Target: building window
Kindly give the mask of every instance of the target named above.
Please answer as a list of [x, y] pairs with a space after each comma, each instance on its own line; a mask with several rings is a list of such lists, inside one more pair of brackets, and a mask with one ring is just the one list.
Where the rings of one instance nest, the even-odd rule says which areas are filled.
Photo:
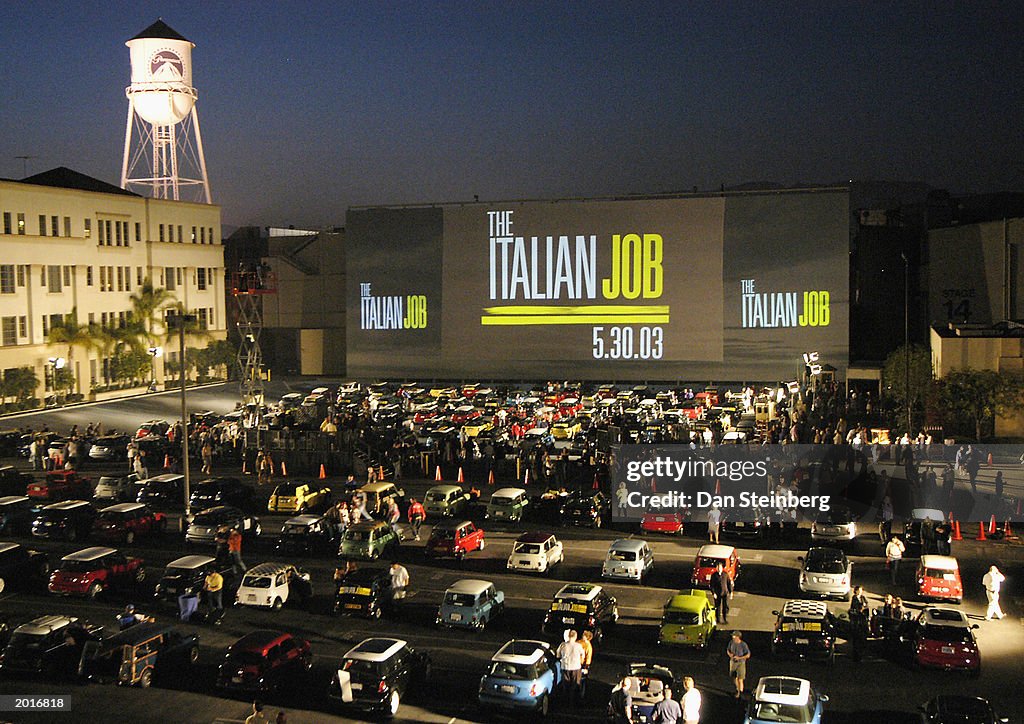
[[178, 224], [177, 229], [177, 237], [178, 243], [183, 243], [183, 226]]
[[51, 236], [55, 237], [59, 236], [59, 217], [55, 215], [51, 217]]
[[97, 228], [98, 232], [98, 245], [101, 246], [105, 244], [105, 224], [103, 220], [98, 220]]
[[90, 238], [92, 229], [91, 218], [84, 218], [84, 238]]
[[3, 234], [12, 234], [12, 216], [11, 212], [3, 212]]
[[72, 285], [72, 275], [73, 267], [69, 266], [64, 266], [63, 269], [64, 286], [69, 287]]
[[51, 265], [47, 267], [48, 287], [48, 291], [52, 293], [58, 293], [62, 291], [61, 281], [62, 283], [61, 267], [56, 265]]
[[119, 221], [114, 224], [115, 228], [116, 242], [116, 246], [122, 246], [122, 223]]
[[206, 290], [206, 268], [197, 268], [197, 286], [198, 290]]
[[71, 220], [69, 216], [63, 217], [64, 227], [64, 237], [71, 237]]
[[124, 291], [124, 268], [119, 266], [117, 269], [117, 291]]
[[22, 315], [18, 317], [19, 331], [19, 338], [27, 338], [27, 316]]
[[200, 243], [205, 245], [206, 241], [206, 228], [204, 227], [200, 227]]
[[39, 236], [46, 236], [46, 215], [38, 215], [38, 222], [39, 230], [38, 232]]
[[144, 281], [143, 272], [143, 267], [136, 267], [136, 285], [140, 287], [142, 286]]
[[20, 212], [17, 216], [18, 228], [18, 235], [26, 235], [26, 229], [25, 214]]
[[26, 284], [27, 265], [17, 265], [17, 287], [24, 287]]
[[86, 266], [86, 286], [93, 286], [93, 266]]
[[0, 266], [0, 294], [14, 294], [16, 290], [15, 287], [15, 266], [12, 264], [4, 264]]
[[179, 287], [183, 286], [183, 268], [180, 267], [176, 268], [176, 273], [177, 283]]
[[161, 223], [158, 228], [159, 234], [159, 241], [164, 243], [165, 239], [165, 226]]
[[13, 316], [6, 316], [2, 318], [2, 346], [13, 346], [17, 344], [17, 318]]
[[131, 291], [131, 267], [124, 267], [125, 287], [125, 291]]
[[197, 241], [197, 237], [196, 228], [194, 225], [191, 229], [191, 243], [195, 244]]
[[111, 246], [113, 237], [112, 232], [112, 221], [107, 219], [104, 223], [105, 227], [106, 243], [107, 246]]
[[123, 330], [126, 326], [127, 318], [127, 313], [124, 311], [119, 311], [118, 314], [118, 328]]
[[135, 242], [142, 242], [141, 235], [141, 223], [136, 221], [135, 226]]
[[204, 330], [208, 329], [208, 323], [207, 308], [202, 308], [197, 310], [198, 316], [198, 324], [200, 329]]
[[106, 312], [102, 312], [101, 315], [101, 326], [105, 328], [106, 327], [108, 326], [108, 313]]
[[102, 292], [106, 291], [106, 267], [100, 265], [99, 269], [100, 273], [100, 282], [99, 280], [100, 291]]
[[175, 278], [175, 269], [171, 267], [166, 268], [165, 281], [165, 288], [169, 291], [173, 291], [176, 289]]
[[174, 226], [172, 225], [168, 225], [168, 242], [173, 244], [174, 240]]

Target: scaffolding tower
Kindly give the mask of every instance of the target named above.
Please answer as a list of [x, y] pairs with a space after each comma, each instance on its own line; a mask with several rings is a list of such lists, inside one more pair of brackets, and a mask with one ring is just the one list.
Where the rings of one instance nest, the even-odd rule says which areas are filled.
[[255, 269], [238, 271], [232, 274], [231, 289], [238, 311], [237, 327], [240, 338], [237, 359], [240, 371], [240, 394], [244, 416], [243, 424], [258, 431], [263, 428], [264, 382], [266, 378], [260, 341], [262, 330], [262, 297], [277, 293], [276, 275], [268, 270], [265, 265], [259, 264]]

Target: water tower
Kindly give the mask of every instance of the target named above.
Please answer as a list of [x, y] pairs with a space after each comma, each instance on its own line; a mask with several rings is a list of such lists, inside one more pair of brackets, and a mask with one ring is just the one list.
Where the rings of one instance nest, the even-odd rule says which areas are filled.
[[128, 108], [121, 182], [122, 188], [161, 198], [212, 203], [196, 106], [197, 93], [192, 84], [191, 50], [195, 45], [159, 20], [125, 43], [130, 50], [131, 84], [126, 89]]

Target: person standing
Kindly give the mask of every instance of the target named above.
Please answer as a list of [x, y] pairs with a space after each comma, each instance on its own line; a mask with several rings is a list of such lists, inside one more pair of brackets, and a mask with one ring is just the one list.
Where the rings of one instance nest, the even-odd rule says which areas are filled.
[[885, 548], [886, 561], [889, 568], [891, 584], [894, 586], [897, 585], [899, 565], [906, 547], [897, 535], [892, 535]]
[[894, 517], [894, 511], [892, 502], [889, 495], [885, 495], [882, 503], [881, 514], [881, 521], [879, 529], [880, 540], [884, 544], [891, 538], [892, 524]]
[[955, 482], [955, 473], [951, 464], [947, 462], [945, 465], [941, 474], [942, 482], [942, 499], [948, 507], [952, 501]]
[[665, 685], [663, 691], [663, 699], [655, 705], [652, 715], [652, 719], [655, 724], [676, 724], [683, 720], [683, 713], [682, 708], [679, 702], [672, 698], [672, 691], [669, 685]]
[[577, 639], [577, 634], [575, 630], [567, 629], [564, 633], [564, 641], [559, 646], [556, 653], [560, 662], [567, 701], [574, 704], [578, 701], [581, 681], [581, 675], [583, 655], [583, 650]]
[[216, 569], [212, 569], [204, 579], [203, 588], [210, 615], [216, 615], [223, 611], [223, 602], [222, 598], [223, 588], [223, 577]]
[[263, 705], [261, 701], [257, 700], [253, 702], [252, 708], [252, 712], [245, 720], [244, 724], [267, 724], [268, 721], [266, 717], [263, 713]]
[[400, 510], [396, 500], [391, 499], [388, 505], [388, 513], [387, 511], [388, 524], [398, 540], [401, 540], [402, 536], [398, 526], [401, 518]]
[[986, 620], [990, 620], [994, 617], [1001, 620], [1004, 616], [999, 604], [999, 597], [1001, 586], [1006, 577], [993, 564], [983, 578], [982, 582], [985, 589], [988, 602], [986, 614]]
[[632, 724], [632, 698], [630, 693], [631, 685], [631, 678], [627, 676], [620, 681], [619, 685], [612, 690], [610, 699], [608, 705], [608, 715], [612, 724]]
[[228, 552], [231, 559], [233, 571], [238, 575], [242, 575], [246, 572], [246, 567], [241, 555], [242, 542], [243, 538], [237, 528], [232, 528], [228, 534], [227, 542]]
[[208, 437], [207, 439], [203, 444], [201, 449], [202, 467], [202, 472], [208, 475], [212, 474], [213, 450], [211, 442]]
[[721, 520], [721, 511], [715, 502], [707, 513], [708, 530], [709, 542], [719, 544], [719, 535]]
[[390, 570], [393, 600], [396, 601], [406, 598], [406, 590], [410, 582], [410, 576], [408, 570], [396, 561], [392, 563]]
[[583, 652], [582, 659], [580, 694], [581, 701], [585, 698], [590, 669], [592, 662], [594, 649], [592, 644], [593, 632], [588, 630], [582, 632], [579, 642]]
[[848, 614], [850, 622], [853, 648], [853, 656], [855, 660], [860, 661], [868, 630], [868, 616], [870, 612], [869, 604], [861, 586], [857, 585], [853, 590]]
[[734, 589], [731, 576], [725, 572], [723, 563], [719, 562], [709, 581], [710, 589], [714, 598], [716, 614], [716, 619], [719, 624], [728, 624], [729, 601], [733, 594]]
[[681, 700], [682, 710], [682, 717], [684, 724], [699, 724], [701, 704], [702, 700], [701, 693], [695, 687], [694, 679], [689, 676], [683, 677], [683, 684], [685, 692]]
[[744, 680], [746, 676], [746, 664], [751, 654], [749, 647], [742, 639], [742, 632], [734, 631], [731, 636], [731, 640], [727, 647], [727, 652], [729, 659], [729, 671], [736, 689], [735, 698], [741, 698], [744, 690]]
[[414, 536], [414, 540], [420, 541], [420, 530], [426, 514], [424, 507], [418, 499], [411, 498], [407, 514], [409, 522], [412, 528]]

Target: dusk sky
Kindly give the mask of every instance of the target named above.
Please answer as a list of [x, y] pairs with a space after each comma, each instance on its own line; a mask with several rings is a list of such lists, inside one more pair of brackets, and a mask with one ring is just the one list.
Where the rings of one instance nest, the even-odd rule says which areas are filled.
[[1024, 190], [1024, 6], [1019, 2], [814, 2], [271, 2], [124, 2], [6, 3], [1, 24], [0, 177], [22, 178], [23, 155], [29, 175], [61, 165], [119, 184], [130, 60], [124, 42], [159, 18], [193, 42], [194, 80], [214, 202], [222, 206], [225, 225], [342, 225], [349, 205], [590, 196], [717, 188], [750, 182], [811, 183], [880, 179], [918, 181], [956, 192]]

